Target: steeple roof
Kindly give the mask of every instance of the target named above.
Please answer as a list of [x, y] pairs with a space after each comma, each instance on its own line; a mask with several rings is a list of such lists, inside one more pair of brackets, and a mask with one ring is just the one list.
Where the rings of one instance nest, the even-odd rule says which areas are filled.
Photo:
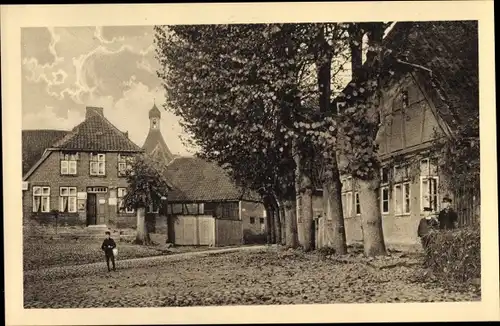
[[161, 111], [157, 108], [156, 104], [154, 104], [152, 109], [149, 112], [149, 118], [161, 118]]

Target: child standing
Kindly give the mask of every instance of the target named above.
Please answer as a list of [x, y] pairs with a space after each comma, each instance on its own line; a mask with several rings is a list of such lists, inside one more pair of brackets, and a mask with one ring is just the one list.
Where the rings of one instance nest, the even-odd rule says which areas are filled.
[[113, 251], [116, 247], [116, 245], [115, 241], [111, 238], [110, 233], [109, 231], [106, 231], [106, 238], [103, 242], [101, 248], [104, 252], [105, 254], [108, 271], [109, 272], [111, 271], [110, 266], [110, 261], [111, 259], [113, 270], [114, 271], [116, 271], [115, 264], [115, 260]]

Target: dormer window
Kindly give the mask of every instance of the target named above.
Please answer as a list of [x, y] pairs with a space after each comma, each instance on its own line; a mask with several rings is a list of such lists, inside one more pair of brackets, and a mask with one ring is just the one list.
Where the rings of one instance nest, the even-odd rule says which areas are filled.
[[76, 175], [77, 173], [77, 169], [78, 153], [62, 152], [60, 154], [60, 174], [63, 175]]
[[90, 175], [95, 176], [104, 176], [105, 174], [105, 154], [103, 153], [91, 153], [90, 156]]

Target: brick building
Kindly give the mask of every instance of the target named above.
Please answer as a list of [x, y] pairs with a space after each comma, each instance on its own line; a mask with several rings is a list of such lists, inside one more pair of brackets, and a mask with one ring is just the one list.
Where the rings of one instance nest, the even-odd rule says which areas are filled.
[[135, 225], [135, 211], [124, 209], [122, 199], [127, 190], [127, 182], [124, 176], [128, 165], [133, 156], [141, 152], [141, 148], [128, 139], [128, 135], [118, 129], [104, 117], [103, 108], [87, 107], [84, 121], [70, 131], [23, 130], [23, 215], [25, 219], [31, 218], [41, 223], [51, 223], [53, 219], [52, 209], [59, 211], [59, 220], [60, 224], [91, 226], [97, 225], [106, 226], [126, 227]]
[[[423, 215], [423, 207], [431, 207], [434, 213], [438, 213], [443, 195], [453, 196], [460, 220], [467, 219], [479, 213], [479, 188], [459, 199], [455, 189], [449, 189], [447, 182], [447, 176], [439, 170], [436, 155], [431, 149], [437, 137], [450, 137], [458, 124], [463, 123], [471, 115], [478, 115], [479, 110], [478, 91], [478, 65], [477, 22], [447, 22], [397, 23], [383, 42], [395, 52], [404, 53], [404, 60], [400, 60], [395, 73], [387, 82], [383, 89], [381, 124], [376, 141], [379, 145], [379, 157], [382, 164], [379, 196], [384, 236], [387, 242], [411, 244], [417, 242], [417, 230], [418, 222]], [[342, 194], [347, 242], [362, 241], [361, 218], [362, 212], [355, 182], [352, 177], [345, 175], [342, 178]], [[328, 232], [324, 232], [327, 221], [320, 221], [322, 226], [319, 236], [320, 245], [328, 243]], [[339, 107], [341, 111], [342, 103], [338, 102]]]

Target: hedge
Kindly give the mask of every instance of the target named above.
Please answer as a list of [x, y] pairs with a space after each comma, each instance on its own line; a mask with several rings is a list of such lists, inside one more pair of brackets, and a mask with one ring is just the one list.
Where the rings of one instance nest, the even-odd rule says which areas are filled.
[[466, 282], [471, 280], [480, 278], [481, 274], [480, 225], [471, 226], [448, 231], [432, 232], [429, 236], [424, 261], [425, 267], [430, 268], [435, 276], [446, 283], [451, 282]]

